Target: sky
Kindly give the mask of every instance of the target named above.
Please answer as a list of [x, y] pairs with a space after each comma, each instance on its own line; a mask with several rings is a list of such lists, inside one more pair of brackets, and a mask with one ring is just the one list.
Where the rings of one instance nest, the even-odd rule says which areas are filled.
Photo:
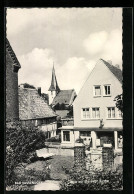
[[61, 90], [68, 89], [75, 89], [77, 94], [95, 65], [100, 58], [111, 61], [113, 65], [118, 64], [122, 70], [122, 8], [28, 8], [7, 8], [7, 14], [6, 21], [7, 37], [21, 65], [18, 75], [19, 84], [24, 83], [28, 83], [33, 85], [36, 87], [41, 87], [43, 92], [47, 93], [50, 86], [51, 80], [52, 68], [54, 64], [58, 84]]

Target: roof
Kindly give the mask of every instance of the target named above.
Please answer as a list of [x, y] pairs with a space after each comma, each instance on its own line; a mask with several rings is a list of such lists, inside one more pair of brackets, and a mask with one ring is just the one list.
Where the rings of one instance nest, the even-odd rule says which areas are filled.
[[117, 131], [121, 131], [124, 129], [120, 128], [114, 127], [116, 128], [112, 127], [104, 128], [100, 129], [102, 128], [99, 128], [95, 127], [97, 128], [93, 127], [95, 128], [91, 127], [81, 127], [67, 126], [63, 126], [57, 129], [63, 130], [67, 130], [82, 131], [95, 131], [108, 132]]
[[25, 120], [34, 119], [45, 118], [54, 117], [58, 116], [56, 114], [47, 103], [45, 103], [43, 99], [38, 93], [36, 89], [23, 88], [19, 88], [19, 114], [20, 120]]
[[112, 65], [105, 61], [106, 60], [101, 59], [103, 62], [115, 76], [122, 84], [122, 71], [118, 68]]
[[58, 91], [59, 93], [60, 89], [57, 82], [55, 71], [54, 66], [53, 67], [52, 72], [52, 76], [51, 83], [50, 87], [48, 91]]
[[56, 110], [56, 114], [62, 118], [66, 118], [67, 117], [67, 113], [69, 113], [69, 110]]
[[10, 55], [13, 61], [13, 65], [18, 67], [18, 69], [22, 67], [21, 66], [12, 48], [7, 38], [6, 39], [6, 49]]
[[[72, 90], [62, 90], [57, 94], [53, 100], [52, 104], [54, 105], [59, 103], [60, 104], [64, 103], [65, 104], [70, 104], [68, 105], [72, 104], [73, 101], [75, 96], [76, 96], [76, 94], [74, 90], [75, 89], [70, 89]], [[72, 103], [71, 101], [72, 99]]]

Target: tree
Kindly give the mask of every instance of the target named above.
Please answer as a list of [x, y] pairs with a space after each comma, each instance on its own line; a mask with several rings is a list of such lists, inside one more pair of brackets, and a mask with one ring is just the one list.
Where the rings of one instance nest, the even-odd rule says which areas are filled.
[[68, 117], [73, 117], [73, 106], [69, 106], [69, 112], [67, 114]]
[[121, 95], [117, 95], [114, 100], [115, 102], [116, 100], [116, 106], [118, 109], [119, 110], [123, 113], [123, 94], [119, 94]]
[[31, 159], [35, 154], [36, 149], [40, 149], [44, 147], [44, 141], [45, 137], [43, 133], [36, 128], [35, 127], [27, 128], [22, 127], [20, 124], [14, 124], [14, 126], [12, 127], [6, 127], [6, 183], [7, 185], [14, 184], [15, 177], [14, 170], [18, 165], [19, 164], [23, 162], [28, 163], [29, 163]]

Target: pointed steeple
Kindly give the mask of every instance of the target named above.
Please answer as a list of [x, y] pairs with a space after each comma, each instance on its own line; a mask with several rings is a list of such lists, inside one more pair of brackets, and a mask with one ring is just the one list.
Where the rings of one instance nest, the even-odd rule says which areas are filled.
[[55, 72], [54, 65], [53, 63], [52, 76], [51, 83], [50, 87], [48, 91], [56, 91], [57, 94], [60, 90], [59, 86], [58, 85]]

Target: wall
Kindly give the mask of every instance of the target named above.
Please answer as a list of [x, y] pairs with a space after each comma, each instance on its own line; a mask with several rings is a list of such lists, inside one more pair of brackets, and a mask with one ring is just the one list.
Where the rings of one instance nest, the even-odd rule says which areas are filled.
[[49, 132], [47, 131], [51, 132], [51, 137], [52, 137], [56, 136], [57, 124], [56, 122], [48, 124], [44, 124], [40, 126], [39, 125], [39, 129], [45, 132]]
[[18, 73], [13, 72], [13, 62], [11, 57], [8, 52], [7, 50], [6, 53], [6, 121], [11, 121], [20, 119], [19, 118], [19, 112], [18, 95]]
[[[103, 117], [104, 127], [122, 127], [122, 119], [107, 119], [107, 107], [115, 106], [115, 102], [114, 99], [117, 95], [122, 93], [122, 88], [121, 84], [108, 68], [100, 61], [95, 67], [94, 70], [93, 70], [85, 83], [79, 93], [73, 104], [74, 110], [74, 126], [77, 127], [99, 127], [100, 125], [100, 121]], [[85, 120], [84, 121], [81, 117], [81, 112], [82, 108], [86, 108], [89, 107], [100, 107], [100, 115], [100, 119], [91, 119]], [[102, 94], [101, 97], [94, 97], [93, 94], [93, 86], [96, 85], [101, 85], [101, 87], [105, 84], [111, 84], [111, 97], [104, 97]], [[116, 109], [116, 114], [118, 111], [116, 107]]]
[[69, 149], [71, 148], [67, 149], [69, 148], [61, 148], [60, 146], [58, 147], [52, 148], [50, 147], [41, 149], [40, 152], [41, 153], [45, 154], [46, 153], [52, 153], [56, 155], [69, 156], [74, 156], [74, 149]]
[[49, 99], [49, 105], [52, 104], [53, 100], [56, 95], [56, 91], [51, 91], [53, 92], [49, 91], [48, 93]]

